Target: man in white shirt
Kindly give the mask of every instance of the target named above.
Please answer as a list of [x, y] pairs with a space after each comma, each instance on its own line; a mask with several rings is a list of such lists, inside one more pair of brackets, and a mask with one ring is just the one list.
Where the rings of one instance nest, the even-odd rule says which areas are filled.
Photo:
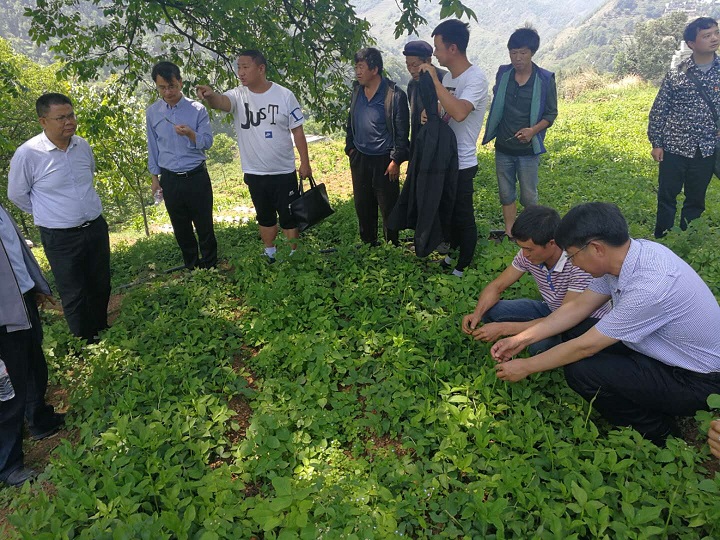
[[302, 179], [311, 176], [312, 172], [309, 161], [307, 144], [303, 128], [304, 118], [299, 103], [292, 92], [279, 84], [266, 80], [267, 61], [258, 50], [245, 50], [238, 55], [237, 64], [241, 86], [219, 95], [206, 85], [200, 85], [196, 88], [198, 96], [212, 108], [233, 114], [245, 184], [248, 185], [256, 211], [261, 237], [265, 247], [265, 255], [270, 263], [275, 261], [276, 248], [274, 242], [278, 232], [278, 222], [288, 240], [300, 237], [297, 225], [288, 208], [289, 204], [298, 197], [298, 186], [293, 147], [293, 139], [300, 157], [299, 175]]
[[[469, 62], [466, 53], [469, 37], [468, 25], [456, 19], [450, 19], [439, 24], [432, 33], [435, 47], [434, 55], [442, 66], [448, 68], [449, 72], [441, 81], [438, 77], [435, 67], [430, 64], [423, 64], [420, 69], [429, 73], [433, 79], [440, 104], [443, 119], [448, 122], [457, 139], [459, 167], [456, 199], [451, 224], [451, 249], [459, 248], [458, 260], [453, 271], [454, 275], [461, 277], [465, 268], [472, 261], [477, 241], [477, 229], [475, 221], [473, 203], [473, 180], [477, 170], [477, 140], [483, 123], [488, 94], [488, 81], [482, 70]], [[448, 255], [441, 264], [447, 267], [452, 266], [452, 260]]]
[[95, 163], [92, 151], [86, 141], [75, 134], [77, 122], [71, 100], [62, 94], [51, 93], [40, 96], [36, 103], [36, 109], [43, 132], [29, 140], [19, 147], [11, 160], [8, 187], [8, 198], [25, 212], [31, 213], [40, 231], [42, 243], [56, 281], [65, 317], [71, 332], [89, 342], [96, 341], [99, 332], [107, 327], [107, 309], [110, 293], [110, 252], [108, 226], [102, 215], [102, 205], [93, 185]]

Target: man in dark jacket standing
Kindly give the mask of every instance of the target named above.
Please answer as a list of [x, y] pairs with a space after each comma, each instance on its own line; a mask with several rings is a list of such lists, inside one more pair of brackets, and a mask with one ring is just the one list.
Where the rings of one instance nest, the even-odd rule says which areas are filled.
[[[403, 54], [406, 58], [406, 66], [412, 78], [407, 85], [407, 93], [410, 106], [410, 124], [411, 128], [410, 143], [410, 155], [412, 155], [414, 144], [421, 126], [423, 124], [422, 117], [422, 112], [426, 109], [420, 94], [420, 66], [425, 63], [432, 64], [432, 57], [433, 47], [428, 43], [421, 40], [407, 42], [403, 50]], [[436, 68], [438, 78], [441, 82], [447, 72], [446, 70]], [[432, 104], [436, 109], [436, 103]]]
[[382, 75], [383, 63], [380, 51], [374, 48], [363, 48], [355, 54], [355, 71], [358, 83], [354, 83], [346, 131], [346, 144], [345, 151], [349, 158], [353, 185], [353, 192], [361, 239], [364, 243], [377, 244], [377, 232], [378, 206], [383, 219], [384, 240], [397, 244], [399, 232], [388, 229], [387, 220], [398, 198], [400, 165], [409, 158], [409, 114], [407, 96], [396, 84]]

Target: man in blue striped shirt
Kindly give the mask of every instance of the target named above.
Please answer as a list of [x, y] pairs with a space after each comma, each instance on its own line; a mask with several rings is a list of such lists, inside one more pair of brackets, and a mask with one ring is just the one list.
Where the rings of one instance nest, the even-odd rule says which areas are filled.
[[[692, 415], [698, 410], [707, 408], [706, 398], [711, 394], [720, 392], [720, 307], [709, 288], [691, 267], [666, 247], [651, 241], [630, 239], [625, 219], [615, 205], [604, 203], [587, 203], [574, 208], [563, 218], [556, 234], [556, 242], [565, 249], [574, 263], [594, 277], [587, 290], [536, 325], [517, 335], [497, 342], [492, 349], [498, 377], [511, 382], [519, 381], [530, 374], [564, 366], [567, 383], [613, 424], [632, 427], [657, 444], [663, 444], [668, 435], [677, 432], [673, 417]], [[585, 333], [531, 359], [512, 359], [524, 346], [567, 330], [611, 298], [613, 309]]]
[[[189, 269], [214, 267], [217, 263], [217, 245], [212, 218], [213, 196], [211, 183], [205, 163], [205, 152], [214, 144], [208, 113], [201, 103], [186, 98], [182, 92], [182, 80], [178, 66], [164, 60], [153, 67], [152, 78], [161, 97], [146, 109], [148, 156], [148, 168], [152, 176], [152, 190], [154, 194], [160, 190], [164, 198], [175, 236], [182, 253], [185, 266]], [[193, 230], [193, 224], [197, 233], [197, 241]]]

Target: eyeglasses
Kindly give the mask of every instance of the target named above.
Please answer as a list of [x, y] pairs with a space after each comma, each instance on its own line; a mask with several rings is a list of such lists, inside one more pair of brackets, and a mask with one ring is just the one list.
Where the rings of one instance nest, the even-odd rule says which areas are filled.
[[176, 90], [180, 88], [180, 85], [172, 84], [168, 85], [160, 85], [156, 86], [156, 88], [159, 93], [163, 93], [167, 91], [172, 91]]
[[50, 117], [46, 117], [47, 119], [64, 123], [68, 121], [76, 120], [76, 116], [74, 112], [66, 115], [64, 115], [52, 118]]
[[589, 240], [588, 242], [583, 245], [580, 249], [571, 255], [568, 255], [566, 258], [572, 262], [574, 257], [579, 253], [588, 247], [593, 240]]

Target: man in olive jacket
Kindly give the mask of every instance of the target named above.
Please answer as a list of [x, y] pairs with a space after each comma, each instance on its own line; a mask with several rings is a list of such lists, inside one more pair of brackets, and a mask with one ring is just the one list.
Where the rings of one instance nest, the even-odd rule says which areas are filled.
[[399, 195], [400, 164], [409, 158], [409, 110], [406, 93], [392, 81], [382, 76], [383, 65], [381, 53], [376, 48], [363, 48], [355, 54], [355, 71], [358, 82], [354, 83], [346, 130], [346, 144], [345, 151], [349, 158], [353, 185], [353, 192], [361, 239], [368, 244], [377, 244], [378, 206], [383, 219], [383, 229], [385, 241], [398, 242], [398, 232], [388, 228], [387, 221]]

